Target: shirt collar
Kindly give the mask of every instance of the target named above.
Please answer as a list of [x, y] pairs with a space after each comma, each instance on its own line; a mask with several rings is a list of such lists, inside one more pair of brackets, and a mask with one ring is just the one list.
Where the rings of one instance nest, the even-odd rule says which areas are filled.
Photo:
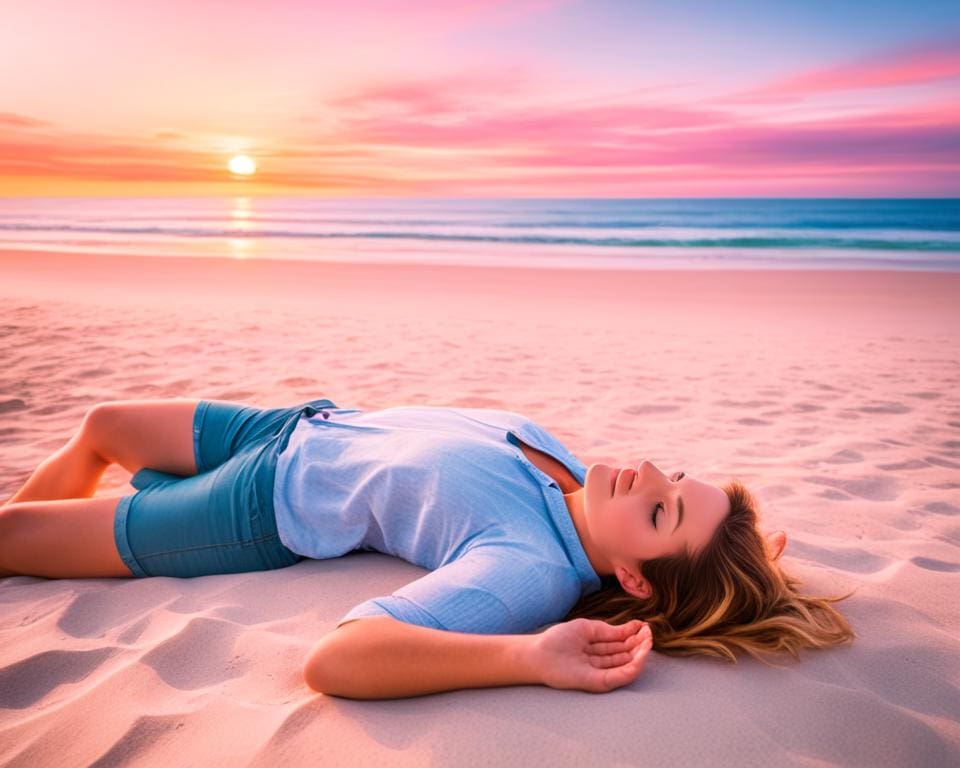
[[[597, 592], [601, 587], [601, 580], [589, 560], [572, 520], [562, 491], [554, 480], [533, 466], [536, 471], [535, 475], [544, 487], [544, 497], [551, 509], [552, 515], [557, 523], [566, 544], [567, 552], [576, 570], [582, 586], [581, 595]], [[588, 468], [554, 436], [548, 431], [532, 422], [525, 422], [516, 428], [507, 430], [508, 440], [514, 444], [517, 437], [534, 448], [550, 455], [564, 465], [583, 487]]]

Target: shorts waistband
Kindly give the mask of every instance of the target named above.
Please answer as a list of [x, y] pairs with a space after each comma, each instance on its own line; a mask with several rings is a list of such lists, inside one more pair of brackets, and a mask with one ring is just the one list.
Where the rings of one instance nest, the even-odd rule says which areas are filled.
[[277, 448], [277, 454], [282, 453], [285, 449], [293, 432], [301, 417], [306, 415], [308, 418], [319, 413], [323, 414], [325, 418], [329, 418], [328, 414], [324, 413], [324, 408], [334, 408], [338, 407], [330, 399], [319, 399], [311, 402], [302, 406], [289, 416], [287, 420], [283, 425], [279, 433], [279, 440]]

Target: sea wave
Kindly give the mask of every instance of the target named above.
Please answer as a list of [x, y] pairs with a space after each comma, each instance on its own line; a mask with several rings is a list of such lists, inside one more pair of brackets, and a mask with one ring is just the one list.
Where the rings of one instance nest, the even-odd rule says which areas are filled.
[[441, 233], [437, 232], [362, 230], [322, 231], [274, 229], [240, 229], [205, 227], [145, 227], [15, 223], [0, 223], [0, 231], [41, 231], [53, 233], [83, 232], [120, 235], [158, 235], [197, 238], [236, 238], [353, 239], [507, 243], [514, 244], [575, 245], [594, 247], [639, 248], [654, 248], [658, 247], [795, 249], [818, 248], [893, 251], [960, 252], [960, 242], [950, 240], [807, 236], [793, 237], [749, 236], [722, 237], [666, 238], [649, 237], [563, 236], [483, 233]]

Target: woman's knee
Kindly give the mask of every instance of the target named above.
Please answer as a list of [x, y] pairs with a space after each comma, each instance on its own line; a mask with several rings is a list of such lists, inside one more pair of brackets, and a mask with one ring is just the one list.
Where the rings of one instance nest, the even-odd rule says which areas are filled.
[[88, 409], [81, 424], [78, 437], [105, 462], [112, 463], [116, 462], [116, 457], [110, 455], [108, 436], [117, 434], [118, 430], [117, 408], [116, 401], [106, 401], [95, 404]]
[[90, 408], [84, 419], [80, 438], [105, 462], [119, 464], [132, 473], [144, 467], [185, 476], [196, 474], [193, 427], [194, 415], [200, 400], [185, 398], [147, 400], [115, 400], [98, 403]]

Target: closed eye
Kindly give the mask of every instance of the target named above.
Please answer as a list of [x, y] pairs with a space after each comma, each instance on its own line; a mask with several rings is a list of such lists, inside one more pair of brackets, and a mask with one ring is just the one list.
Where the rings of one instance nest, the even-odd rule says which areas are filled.
[[656, 527], [657, 512], [663, 508], [663, 503], [658, 502], [655, 506], [651, 515], [651, 520], [655, 529]]

